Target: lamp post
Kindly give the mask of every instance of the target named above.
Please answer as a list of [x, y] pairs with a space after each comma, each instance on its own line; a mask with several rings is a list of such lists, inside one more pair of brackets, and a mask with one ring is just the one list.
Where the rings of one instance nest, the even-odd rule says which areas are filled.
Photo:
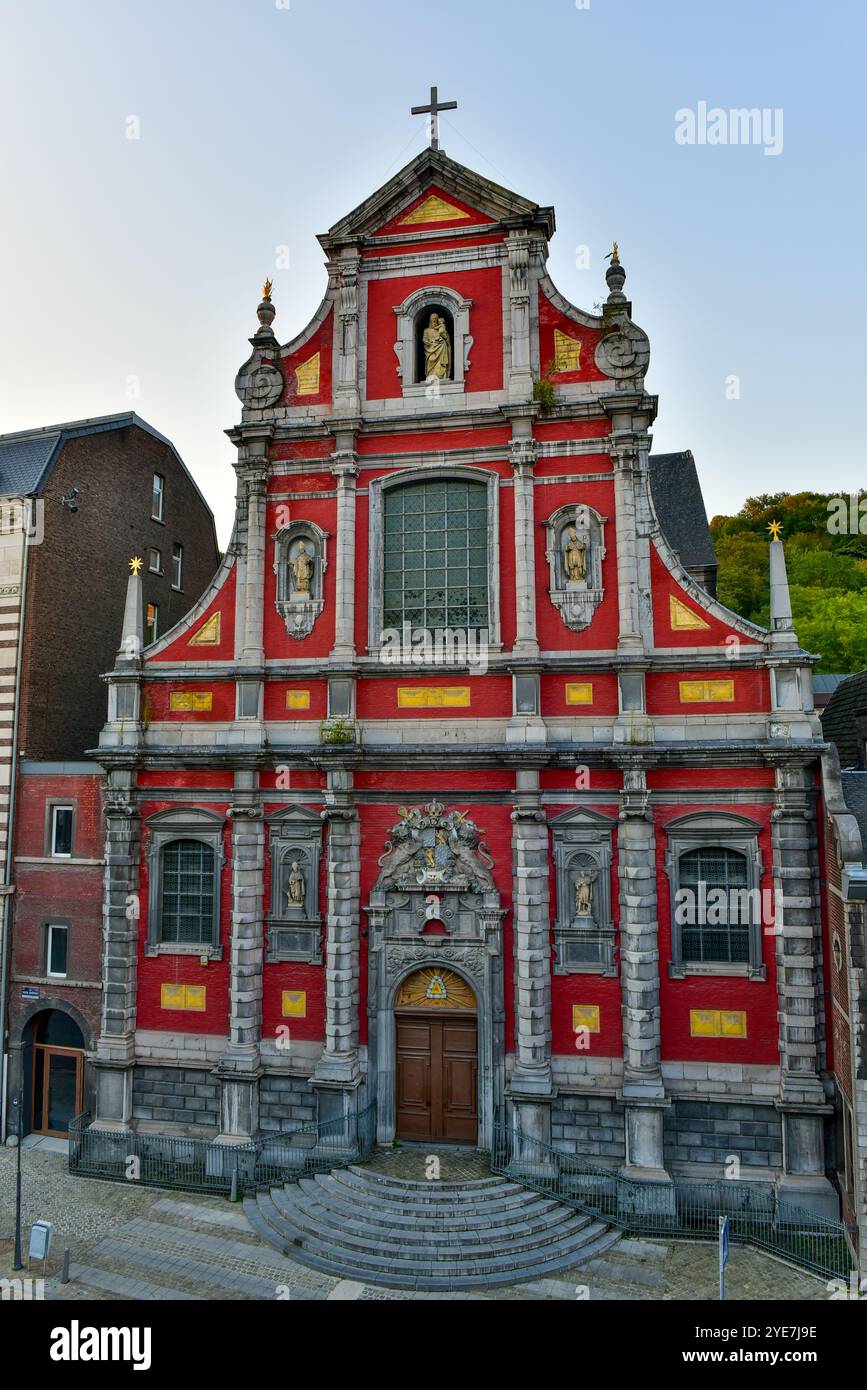
[[20, 1271], [23, 1267], [21, 1236], [21, 1157], [22, 1135], [22, 1115], [20, 1101], [20, 1092], [16, 1091], [12, 1104], [16, 1114], [17, 1122], [16, 1191], [15, 1228], [14, 1259], [13, 1270]]

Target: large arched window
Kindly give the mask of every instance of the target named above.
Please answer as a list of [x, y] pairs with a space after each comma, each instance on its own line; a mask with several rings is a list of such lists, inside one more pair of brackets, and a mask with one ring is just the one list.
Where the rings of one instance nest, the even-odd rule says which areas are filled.
[[681, 855], [679, 862], [679, 890], [687, 890], [693, 895], [695, 906], [682, 929], [682, 951], [684, 962], [748, 962], [750, 958], [750, 927], [752, 920], [752, 905], [749, 890], [748, 864], [745, 854], [720, 846], [695, 848]]
[[386, 490], [383, 501], [383, 628], [401, 629], [406, 621], [414, 628], [480, 630], [489, 628], [488, 559], [488, 489], [484, 483], [445, 478], [406, 484]]
[[215, 892], [215, 850], [200, 840], [181, 839], [169, 842], [163, 850], [160, 913], [160, 935], [162, 941], [176, 943], [209, 943], [213, 935]]

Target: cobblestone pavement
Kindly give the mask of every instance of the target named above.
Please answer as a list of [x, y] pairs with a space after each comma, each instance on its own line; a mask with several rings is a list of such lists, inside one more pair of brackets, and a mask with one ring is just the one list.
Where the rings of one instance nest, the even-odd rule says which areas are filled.
[[[431, 1156], [430, 1145], [400, 1146], [393, 1149], [377, 1149], [361, 1166], [369, 1170], [392, 1178], [410, 1180], [429, 1180], [428, 1163]], [[488, 1154], [475, 1149], [465, 1148], [450, 1149], [438, 1147], [435, 1156], [439, 1162], [439, 1180], [445, 1182], [467, 1181], [491, 1177], [491, 1171]]]
[[[143, 1299], [198, 1300], [457, 1300], [666, 1300], [715, 1301], [719, 1295], [716, 1244], [622, 1240], [600, 1257], [563, 1278], [539, 1280], [487, 1293], [411, 1293], [329, 1277], [283, 1257], [255, 1236], [240, 1209], [222, 1198], [134, 1187], [69, 1176], [65, 1156], [36, 1149], [22, 1153], [22, 1199], [25, 1233], [36, 1218], [53, 1221], [54, 1235], [45, 1286], [46, 1298], [82, 1300]], [[731, 1301], [827, 1299], [826, 1283], [749, 1248], [733, 1246], [727, 1278], [727, 1296]], [[14, 1210], [15, 1152], [4, 1148], [0, 1152], [0, 1277], [10, 1274]], [[424, 1176], [424, 1151], [403, 1149], [376, 1154], [370, 1167], [402, 1177]], [[443, 1152], [442, 1181], [488, 1175], [484, 1157], [471, 1150]], [[64, 1286], [59, 1279], [63, 1249], [71, 1249], [72, 1282]]]

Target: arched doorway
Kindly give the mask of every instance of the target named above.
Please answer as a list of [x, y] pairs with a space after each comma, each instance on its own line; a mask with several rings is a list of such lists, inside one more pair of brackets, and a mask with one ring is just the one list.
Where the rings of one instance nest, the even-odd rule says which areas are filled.
[[478, 1136], [478, 1041], [476, 996], [467, 982], [455, 971], [428, 966], [409, 975], [399, 986], [395, 1000], [396, 1070], [396, 1137], [401, 1140], [476, 1144]]
[[69, 1122], [82, 1111], [84, 1060], [84, 1039], [80, 1028], [69, 1015], [59, 1010], [45, 1010], [29, 1020], [24, 1033], [25, 1083], [29, 1096], [30, 1132], [61, 1138], [67, 1138]]

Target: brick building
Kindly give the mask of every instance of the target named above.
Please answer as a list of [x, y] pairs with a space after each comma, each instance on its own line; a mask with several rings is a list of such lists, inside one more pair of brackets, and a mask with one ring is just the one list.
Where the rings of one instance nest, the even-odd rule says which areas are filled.
[[713, 598], [715, 562], [691, 455], [650, 456], [657, 400], [645, 387], [650, 341], [634, 319], [616, 246], [599, 314], [573, 307], [545, 269], [555, 214], [429, 149], [321, 237], [329, 283], [315, 319], [281, 347], [267, 285], [250, 356], [238, 374], [237, 509], [232, 541], [216, 580], [184, 619], [141, 658], [130, 656], [142, 627], [140, 581], [132, 577], [99, 754], [108, 778], [105, 1011], [96, 1052], [98, 1130], [192, 1133], [226, 1144], [318, 1118], [350, 1136], [372, 1109], [378, 1139], [491, 1144], [504, 1126], [533, 1152], [570, 1149], [641, 1178], [720, 1177], [735, 1155], [745, 1176], [825, 1213], [838, 1210], [825, 1147], [830, 1129], [816, 807], [822, 738], [811, 695], [811, 662], [792, 629], [782, 542], [771, 541], [771, 631], [752, 626]]
[[[132, 553], [144, 557], [142, 587], [149, 638], [155, 638], [182, 615], [211, 579], [220, 561], [211, 511], [173, 446], [137, 415], [123, 414], [0, 437], [0, 848], [6, 909], [2, 969], [2, 1016], [9, 1023], [9, 1097], [23, 1080], [23, 1128], [63, 1130], [70, 1101], [84, 1100], [86, 1055], [98, 1031], [104, 831], [100, 767], [82, 760], [96, 743], [104, 717], [104, 672], [114, 664], [114, 633], [122, 620], [125, 590], [120, 574]], [[6, 845], [11, 820], [14, 863]]]

